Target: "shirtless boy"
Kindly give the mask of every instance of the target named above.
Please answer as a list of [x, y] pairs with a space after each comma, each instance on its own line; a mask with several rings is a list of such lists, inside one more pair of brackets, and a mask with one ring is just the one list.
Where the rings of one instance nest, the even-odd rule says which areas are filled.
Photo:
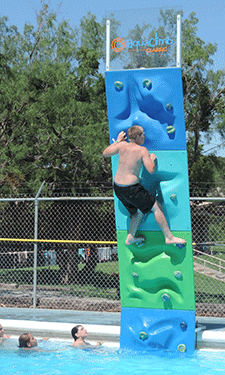
[[169, 228], [160, 204], [156, 201], [154, 196], [143, 187], [139, 182], [139, 175], [143, 164], [150, 174], [153, 174], [155, 170], [155, 163], [156, 155], [149, 153], [146, 147], [142, 146], [145, 140], [145, 133], [143, 128], [138, 125], [129, 127], [128, 134], [129, 142], [126, 142], [126, 135], [124, 131], [121, 131], [118, 136], [116, 141], [105, 149], [103, 153], [104, 157], [110, 157], [119, 153], [119, 162], [118, 169], [115, 176], [114, 185], [115, 194], [127, 209], [132, 217], [129, 232], [125, 242], [128, 246], [134, 243], [139, 244], [143, 243], [143, 237], [135, 237], [136, 232], [143, 216], [151, 211], [154, 213], [155, 219], [164, 234], [166, 245], [175, 244], [186, 245], [186, 240], [173, 236]]

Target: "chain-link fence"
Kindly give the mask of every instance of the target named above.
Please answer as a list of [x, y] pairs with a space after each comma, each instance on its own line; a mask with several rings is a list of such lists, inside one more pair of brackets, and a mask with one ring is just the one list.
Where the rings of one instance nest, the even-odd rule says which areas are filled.
[[[0, 198], [0, 236], [6, 240], [0, 240], [0, 306], [25, 307], [103, 311], [120, 311], [119, 271], [114, 210], [114, 200], [112, 194], [112, 189], [101, 189], [101, 195], [97, 189], [91, 192], [81, 188], [80, 194], [49, 197], [47, 193], [39, 192], [35, 198], [28, 197]], [[225, 296], [225, 236], [224, 232], [225, 222], [225, 197], [210, 197], [204, 198], [199, 196], [191, 198], [191, 213], [192, 221], [195, 280], [196, 304], [197, 315], [218, 316], [225, 316], [224, 302]], [[9, 239], [18, 239], [13, 242]]]

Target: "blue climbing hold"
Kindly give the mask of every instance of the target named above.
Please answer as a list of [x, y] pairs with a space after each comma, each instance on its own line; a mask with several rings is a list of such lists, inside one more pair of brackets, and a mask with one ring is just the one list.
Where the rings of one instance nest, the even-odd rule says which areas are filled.
[[176, 244], [176, 246], [180, 249], [182, 249], [186, 246], [183, 244]]
[[114, 86], [117, 92], [118, 91], [122, 91], [124, 86], [125, 85], [121, 82], [119, 81], [115, 81], [117, 82], [114, 82]]
[[187, 330], [187, 326], [186, 322], [181, 322], [180, 325], [182, 331], [186, 331]]
[[144, 79], [142, 83], [143, 85], [143, 87], [148, 88], [146, 89], [151, 90], [152, 86], [152, 82], [148, 79]]
[[164, 302], [169, 302], [170, 300], [170, 296], [168, 294], [164, 293], [162, 296], [163, 303]]
[[144, 341], [145, 340], [148, 338], [148, 334], [145, 332], [143, 331], [139, 333], [139, 338]]
[[181, 271], [176, 271], [175, 270], [174, 275], [177, 279], [181, 279], [182, 277], [182, 275]]
[[166, 105], [166, 110], [169, 112], [173, 113], [173, 105], [169, 103], [167, 104]]

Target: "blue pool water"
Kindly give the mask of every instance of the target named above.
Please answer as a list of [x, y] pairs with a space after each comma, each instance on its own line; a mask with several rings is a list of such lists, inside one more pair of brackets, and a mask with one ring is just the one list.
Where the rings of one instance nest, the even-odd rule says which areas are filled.
[[127, 352], [122, 352], [117, 349], [107, 348], [103, 346], [99, 349], [89, 350], [76, 349], [71, 347], [71, 342], [65, 341], [50, 341], [39, 343], [39, 348], [43, 350], [41, 353], [35, 350], [25, 350], [17, 348], [17, 340], [10, 339], [1, 344], [0, 350], [0, 374], [9, 375], [21, 375], [25, 374], [34, 375], [38, 374], [47, 375], [83, 375], [102, 374], [143, 375], [147, 374], [156, 375], [223, 375], [225, 372], [225, 351], [196, 351], [193, 356], [187, 357], [182, 354], [175, 358], [169, 353], [160, 354], [159, 352], [154, 354]]

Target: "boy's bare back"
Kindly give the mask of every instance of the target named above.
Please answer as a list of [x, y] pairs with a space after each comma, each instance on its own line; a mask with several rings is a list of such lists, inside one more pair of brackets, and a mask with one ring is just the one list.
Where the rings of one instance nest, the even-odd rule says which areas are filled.
[[157, 157], [153, 154], [149, 154], [147, 148], [142, 146], [144, 142], [144, 132], [138, 137], [135, 142], [126, 142], [126, 136], [124, 132], [121, 132], [118, 137], [120, 140], [106, 148], [103, 153], [104, 156], [111, 156], [119, 154], [119, 163], [117, 171], [114, 180], [116, 184], [125, 185], [133, 185], [139, 182], [139, 176], [143, 163], [149, 173], [154, 173], [155, 167], [154, 161]]
[[139, 182], [139, 176], [140, 172], [143, 162], [142, 158], [143, 156], [143, 150], [144, 148], [138, 145], [133, 143], [121, 142], [119, 149], [119, 163], [117, 172], [114, 179], [115, 183], [123, 185], [132, 185]]

